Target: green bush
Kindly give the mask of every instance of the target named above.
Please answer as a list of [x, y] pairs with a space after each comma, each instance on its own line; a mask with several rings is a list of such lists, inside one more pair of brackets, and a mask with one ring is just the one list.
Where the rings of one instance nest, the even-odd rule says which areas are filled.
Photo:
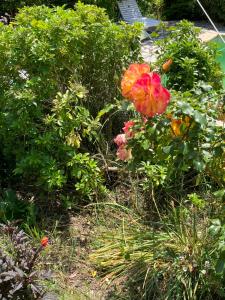
[[172, 20], [176, 20], [185, 19], [183, 18], [190, 20], [194, 19], [199, 15], [198, 4], [193, 0], [165, 0], [163, 15], [166, 19]]
[[13, 174], [26, 179], [26, 184], [35, 184], [41, 190], [60, 190], [69, 184], [86, 197], [90, 197], [102, 188], [102, 178], [97, 163], [89, 153], [94, 153], [94, 144], [97, 138], [96, 131], [99, 126], [99, 119], [94, 119], [89, 110], [96, 115], [99, 109], [103, 108], [105, 104], [113, 102], [118, 92], [118, 79], [124, 66], [137, 57], [139, 52], [138, 37], [140, 30], [139, 26], [118, 25], [111, 23], [103, 10], [96, 7], [79, 4], [76, 11], [61, 8], [51, 9], [47, 7], [35, 7], [22, 9], [11, 26], [0, 26], [0, 50], [2, 54], [0, 60], [0, 73], [2, 79], [0, 85], [0, 134], [2, 157], [6, 163], [5, 169], [8, 170], [8, 175]]
[[[68, 8], [73, 8], [78, 1], [76, 0], [18, 0], [2, 0], [0, 4], [0, 12], [7, 12], [13, 15], [17, 12], [19, 8], [26, 6], [40, 5], [57, 6], [65, 5]], [[100, 7], [104, 8], [111, 19], [116, 20], [120, 19], [118, 6], [116, 0], [83, 0], [82, 2], [85, 4], [91, 4]], [[155, 0], [151, 1], [141, 0], [137, 0], [138, 4], [140, 8], [145, 16], [152, 15], [159, 17], [161, 16], [163, 5], [163, 0]]]
[[[190, 0], [165, 0], [163, 15], [166, 19], [173, 20], [179, 20], [184, 18], [189, 20], [202, 19], [202, 18], [206, 19], [206, 17], [202, 10], [197, 2], [198, 1]], [[217, 0], [213, 1], [209, 0], [201, 0], [201, 3], [206, 10], [209, 15], [213, 20], [215, 22], [225, 22], [225, 14], [224, 1], [222, 0]]]
[[157, 65], [161, 66], [164, 63], [171, 58], [173, 62], [167, 75], [167, 86], [176, 90], [187, 90], [191, 89], [196, 85], [198, 81], [203, 81], [210, 84], [216, 89], [220, 89], [222, 86], [222, 73], [219, 65], [216, 61], [216, 49], [209, 45], [200, 41], [198, 37], [199, 29], [195, 28], [189, 21], [181, 21], [175, 26], [167, 29], [168, 35], [156, 44], [159, 46], [159, 55]]
[[[194, 184], [198, 186], [201, 181], [207, 175], [211, 183], [223, 186], [225, 181], [223, 165], [224, 154], [224, 143], [222, 142], [224, 138], [223, 127], [217, 126], [216, 120], [218, 115], [217, 107], [221, 96], [210, 89], [207, 93], [203, 90], [205, 86], [203, 85], [196, 90], [194, 95], [190, 92], [183, 93], [172, 92], [172, 99], [167, 111], [164, 115], [151, 118], [143, 122], [142, 116], [132, 119], [135, 124], [132, 128], [132, 135], [128, 140], [127, 148], [131, 149], [132, 156], [128, 161], [128, 167], [134, 174], [139, 175], [141, 187], [148, 198], [156, 191], [164, 192], [167, 196], [170, 193], [178, 197], [184, 191], [191, 191], [190, 185]], [[150, 197], [154, 200], [154, 195]]]

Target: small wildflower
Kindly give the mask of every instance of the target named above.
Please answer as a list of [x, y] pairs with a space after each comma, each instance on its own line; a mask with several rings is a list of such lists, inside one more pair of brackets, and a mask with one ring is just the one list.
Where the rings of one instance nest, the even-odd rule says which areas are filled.
[[44, 237], [41, 239], [41, 243], [42, 247], [46, 247], [48, 245], [49, 241], [48, 237]]

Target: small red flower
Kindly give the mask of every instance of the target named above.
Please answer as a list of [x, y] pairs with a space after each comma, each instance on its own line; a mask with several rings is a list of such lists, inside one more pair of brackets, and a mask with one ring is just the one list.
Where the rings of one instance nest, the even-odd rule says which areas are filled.
[[46, 247], [48, 245], [49, 241], [48, 237], [44, 237], [41, 239], [41, 243], [42, 247]]
[[126, 136], [129, 138], [134, 136], [134, 134], [131, 130], [131, 129], [135, 124], [135, 122], [131, 120], [129, 121], [128, 121], [124, 123], [124, 127], [122, 128]]

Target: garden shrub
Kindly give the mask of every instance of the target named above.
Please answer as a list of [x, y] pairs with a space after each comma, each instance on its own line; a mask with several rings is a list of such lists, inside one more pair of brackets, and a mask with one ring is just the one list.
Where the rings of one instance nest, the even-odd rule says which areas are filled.
[[206, 174], [212, 183], [223, 187], [225, 178], [223, 163], [225, 154], [224, 149], [224, 131], [222, 126], [218, 126], [217, 119], [220, 112], [218, 108], [223, 99], [223, 94], [214, 90], [203, 82], [199, 82], [193, 90], [184, 92], [171, 91], [171, 101], [169, 98], [169, 93], [160, 83], [160, 76], [154, 72], [149, 73], [149, 66], [145, 64], [132, 64], [124, 74], [121, 85], [123, 96], [135, 104], [128, 106], [131, 111], [134, 107], [140, 114], [126, 122], [123, 128], [124, 133], [117, 136], [114, 140], [118, 147], [117, 152], [117, 156], [120, 160], [127, 161], [127, 167], [134, 175], [138, 174], [141, 179], [140, 184], [142, 187], [152, 199], [155, 203], [154, 191], [160, 188], [167, 194], [169, 192], [178, 197], [181, 192], [188, 191], [189, 186], [193, 184], [197, 186]]
[[[142, 0], [137, 0], [137, 3], [144, 16], [148, 16], [153, 15], [159, 18], [160, 18], [162, 11], [164, 0], [154, 0], [150, 1]], [[118, 8], [117, 1], [115, 0], [83, 0], [82, 2], [90, 4], [92, 4], [105, 8], [111, 19], [117, 20], [120, 16], [120, 14]]]
[[35, 7], [22, 9], [17, 16], [13, 25], [0, 27], [0, 50], [2, 54], [0, 60], [0, 73], [2, 79], [0, 85], [0, 129], [1, 149], [8, 173], [16, 175], [26, 179], [26, 184], [35, 184], [41, 189], [50, 190], [61, 189], [68, 184], [72, 185], [85, 196], [91, 197], [97, 190], [102, 188], [102, 180], [97, 163], [89, 152], [94, 152], [94, 143], [97, 138], [96, 131], [99, 126], [99, 119], [94, 119], [89, 110], [95, 115], [105, 104], [113, 102], [118, 92], [117, 82], [123, 67], [131, 60], [137, 58], [139, 50], [138, 37], [140, 30], [139, 26], [117, 25], [111, 23], [102, 9], [96, 7], [79, 4], [76, 11], [61, 8]]
[[[13, 15], [21, 8], [25, 6], [41, 5], [54, 6], [60, 6], [64, 5], [68, 8], [72, 8], [80, 1], [74, 0], [18, 0], [2, 0], [0, 4], [0, 11], [2, 14], [6, 12]], [[120, 19], [118, 6], [116, 0], [83, 0], [82, 2], [85, 4], [91, 4], [100, 7], [104, 8], [111, 19], [116, 20]], [[138, 4], [144, 16], [155, 15], [159, 18], [161, 16], [163, 5], [164, 0], [155, 0], [151, 1], [141, 0], [137, 0]]]
[[193, 0], [165, 0], [164, 6], [163, 15], [167, 20], [176, 20], [185, 19], [192, 20], [198, 17], [199, 13], [198, 4]]
[[[190, 20], [195, 20], [204, 18], [205, 19], [207, 18], [206, 17], [199, 5], [195, 0], [165, 0], [164, 7], [163, 15], [166, 19], [171, 20], [179, 20], [183, 18]], [[213, 20], [215, 22], [225, 22], [225, 18], [224, 1], [222, 0], [217, 0], [213, 1], [209, 0], [201, 0], [201, 3], [209, 15]]]
[[170, 70], [167, 75], [167, 86], [177, 90], [189, 90], [193, 88], [199, 80], [210, 84], [216, 89], [220, 89], [222, 86], [222, 73], [219, 65], [216, 61], [217, 50], [211, 45], [201, 42], [198, 37], [199, 29], [195, 28], [189, 21], [181, 21], [175, 26], [168, 29], [168, 35], [156, 44], [159, 46], [159, 55], [157, 65], [161, 65], [169, 59], [172, 59], [172, 65], [170, 66]]

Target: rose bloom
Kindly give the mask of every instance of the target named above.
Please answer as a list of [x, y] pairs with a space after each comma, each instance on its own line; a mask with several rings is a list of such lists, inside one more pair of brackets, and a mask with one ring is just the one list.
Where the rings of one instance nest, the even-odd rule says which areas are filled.
[[131, 148], [130, 150], [129, 148], [127, 149], [126, 145], [120, 145], [122, 146], [118, 147], [117, 152], [116, 154], [119, 159], [125, 161], [126, 161], [132, 158]]
[[115, 142], [117, 146], [119, 146], [123, 145], [127, 143], [126, 136], [125, 134], [119, 134], [115, 137], [117, 138], [114, 138], [114, 142]]
[[161, 80], [159, 75], [155, 73], [150, 73], [148, 74], [144, 74], [141, 78], [137, 80], [132, 89], [131, 93], [136, 110], [146, 116], [151, 117], [155, 116], [155, 115], [164, 113], [169, 103], [170, 99], [170, 94], [168, 90], [164, 88], [161, 84]]
[[185, 129], [189, 128], [190, 126], [190, 117], [186, 116], [185, 116], [184, 120], [180, 119], [172, 119], [171, 123], [171, 127], [174, 135], [177, 136], [182, 136], [181, 126], [184, 124], [185, 125]]
[[124, 127], [122, 128], [126, 136], [129, 138], [134, 136], [134, 132], [131, 131], [131, 129], [135, 124], [135, 122], [131, 120], [129, 121], [128, 121], [124, 123]]
[[136, 81], [144, 74], [150, 72], [150, 66], [146, 64], [131, 64], [128, 69], [129, 70], [126, 70], [123, 76], [121, 83], [121, 88], [123, 97], [128, 98], [126, 99], [132, 100], [131, 90]]
[[173, 62], [173, 61], [174, 60], [170, 59], [164, 63], [162, 67], [163, 71], [165, 72], [169, 71], [170, 68]]
[[165, 112], [166, 108], [169, 103], [170, 99], [170, 94], [168, 90], [161, 85], [161, 80], [158, 74], [153, 72], [149, 73], [151, 68], [146, 64], [132, 64], [124, 74], [121, 83], [122, 95], [133, 102], [136, 110], [145, 116], [152, 117], [158, 114]]

